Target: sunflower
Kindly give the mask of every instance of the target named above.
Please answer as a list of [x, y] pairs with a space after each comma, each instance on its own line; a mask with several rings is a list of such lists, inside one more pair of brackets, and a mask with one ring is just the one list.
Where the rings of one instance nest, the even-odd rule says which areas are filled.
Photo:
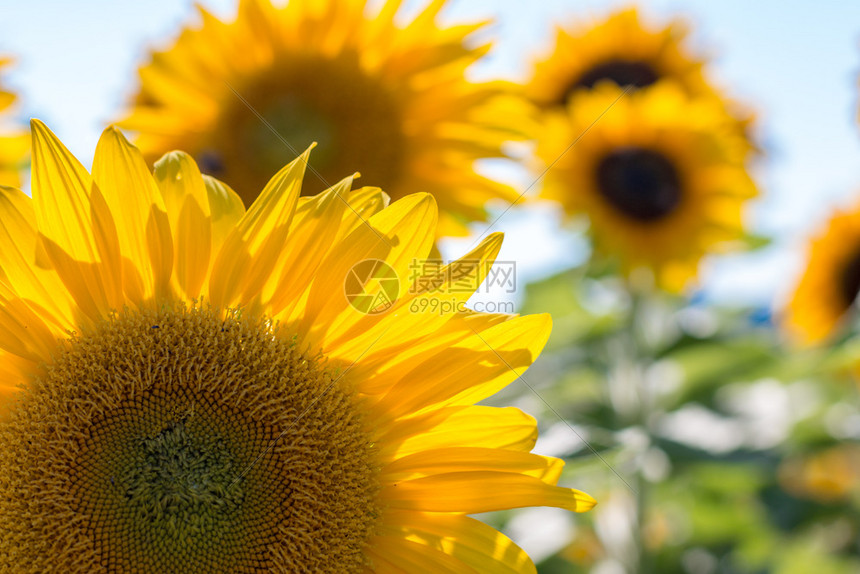
[[682, 20], [674, 20], [662, 29], [652, 30], [643, 25], [636, 8], [630, 7], [613, 13], [600, 23], [581, 26], [576, 30], [568, 30], [559, 26], [556, 31], [555, 46], [550, 57], [536, 64], [534, 77], [529, 87], [531, 98], [546, 106], [565, 105], [570, 95], [579, 89], [591, 89], [604, 80], [622, 87], [644, 88], [665, 80], [676, 82], [687, 94], [696, 95], [710, 92], [711, 88], [703, 74], [704, 60], [698, 59], [684, 46], [689, 31]]
[[[28, 152], [27, 145], [28, 137], [17, 130], [4, 130], [4, 132], [0, 137], [0, 185], [9, 185], [16, 186], [20, 185], [20, 177], [19, 170], [25, 161]], [[15, 94], [0, 88], [0, 115], [6, 115], [16, 99]], [[8, 58], [0, 57], [0, 70], [8, 66], [12, 60]]]
[[475, 173], [473, 163], [480, 158], [501, 157], [501, 143], [518, 137], [519, 125], [528, 115], [526, 103], [515, 97], [505, 82], [471, 83], [464, 78], [464, 70], [486, 53], [490, 46], [468, 47], [463, 42], [484, 24], [439, 28], [433, 21], [446, 2], [437, 0], [404, 26], [394, 24], [401, 1], [387, 0], [377, 15], [368, 17], [364, 0], [326, 1], [292, 0], [283, 8], [273, 7], [268, 0], [243, 0], [234, 23], [224, 23], [202, 9], [203, 26], [184, 30], [170, 50], [153, 53], [151, 61], [140, 69], [141, 86], [127, 117], [119, 124], [139, 133], [137, 143], [149, 161], [175, 148], [190, 151], [204, 171], [234, 186], [247, 205], [252, 202], [270, 174], [298, 154], [295, 149], [319, 142], [312, 165], [317, 181], [309, 182], [305, 192], [317, 193], [343, 174], [360, 170], [367, 184], [382, 187], [395, 199], [416, 191], [434, 194], [440, 209], [440, 234], [464, 234], [466, 222], [485, 218], [484, 205], [490, 198], [515, 199], [514, 190]]
[[[344, 281], [368, 260], [377, 262], [363, 284], [366, 294], [391, 293], [391, 278], [402, 278], [432, 250], [437, 214], [433, 196], [415, 193], [390, 204], [378, 188], [351, 189], [352, 177], [313, 197], [299, 197], [308, 151], [276, 174], [248, 210], [229, 186], [202, 174], [189, 155], [174, 151], [158, 161], [150, 174], [141, 153], [115, 129], [106, 130], [97, 147], [91, 176], [44, 125], [35, 121], [33, 131], [32, 199], [12, 188], [0, 188], [0, 305], [0, 364], [3, 370], [0, 438], [0, 569], [21, 572], [536, 572], [528, 557], [504, 535], [466, 515], [537, 504], [584, 512], [595, 503], [587, 494], [557, 485], [563, 461], [530, 453], [537, 435], [535, 420], [517, 409], [474, 405], [520, 376], [543, 347], [551, 327], [549, 317], [432, 312], [414, 304], [417, 297], [469, 297], [446, 282], [399, 281], [385, 312], [357, 303]], [[494, 260], [502, 240], [494, 234], [466, 256], [474, 273]]]
[[706, 61], [695, 56], [686, 46], [688, 28], [684, 20], [676, 19], [659, 29], [650, 28], [643, 23], [636, 8], [630, 7], [611, 14], [603, 21], [595, 25], [582, 26], [575, 30], [557, 29], [555, 45], [550, 56], [536, 63], [533, 76], [526, 89], [528, 96], [543, 109], [565, 107], [576, 92], [592, 89], [604, 81], [632, 91], [668, 82], [675, 84], [687, 95], [694, 98], [711, 97], [723, 105], [737, 124], [738, 134], [745, 139], [750, 151], [757, 150], [749, 135], [753, 130], [754, 116], [750, 110], [722, 95], [706, 77], [704, 71]]
[[806, 269], [801, 278], [788, 305], [785, 322], [790, 332], [800, 341], [810, 344], [821, 343], [836, 332], [852, 315], [851, 311], [860, 290], [860, 204], [852, 209], [835, 213], [824, 230], [810, 242]]
[[690, 99], [675, 85], [663, 84], [644, 91], [624, 94], [617, 86], [606, 84], [574, 96], [565, 113], [548, 113], [542, 138], [538, 142], [538, 156], [548, 168], [545, 178], [543, 196], [561, 203], [569, 214], [586, 214], [590, 221], [597, 251], [619, 258], [625, 273], [638, 268], [651, 268], [660, 286], [671, 291], [680, 291], [697, 273], [698, 262], [706, 252], [730, 248], [743, 236], [742, 215], [743, 202], [756, 194], [756, 189], [745, 168], [746, 149], [728, 116], [710, 99]]
[[860, 446], [850, 443], [846, 443], [804, 456], [796, 456], [785, 461], [780, 465], [778, 476], [780, 483], [785, 490], [798, 497], [810, 499], [825, 503], [849, 502], [854, 495], [860, 493]]

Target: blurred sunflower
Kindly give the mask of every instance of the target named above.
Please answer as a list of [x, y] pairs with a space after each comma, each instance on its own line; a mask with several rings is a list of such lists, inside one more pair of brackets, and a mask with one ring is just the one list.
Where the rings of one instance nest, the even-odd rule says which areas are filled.
[[812, 454], [787, 459], [781, 464], [778, 475], [781, 485], [789, 492], [798, 497], [807, 498], [826, 503], [846, 501], [860, 493], [860, 445], [847, 443]]
[[750, 110], [722, 95], [704, 75], [705, 60], [697, 58], [685, 46], [689, 30], [684, 20], [676, 19], [659, 29], [651, 29], [642, 22], [636, 7], [629, 7], [611, 14], [602, 22], [571, 31], [558, 27], [555, 46], [549, 57], [536, 63], [534, 74], [526, 89], [529, 98], [544, 109], [565, 107], [576, 92], [592, 89], [604, 81], [632, 91], [667, 82], [673, 83], [691, 98], [710, 97], [719, 102], [734, 119], [740, 137], [744, 139], [750, 151], [757, 149], [750, 138], [754, 117]]
[[153, 53], [151, 62], [140, 69], [141, 88], [122, 126], [138, 131], [138, 144], [149, 161], [173, 149], [186, 149], [198, 159], [202, 170], [234, 186], [246, 204], [252, 203], [270, 173], [296, 155], [295, 148], [320, 143], [312, 165], [317, 181], [310, 181], [305, 192], [317, 193], [342, 174], [360, 171], [366, 183], [384, 188], [395, 199], [416, 191], [434, 194], [440, 209], [440, 235], [464, 234], [466, 222], [485, 218], [484, 204], [495, 197], [510, 201], [517, 196], [512, 189], [475, 173], [473, 163], [480, 158], [502, 157], [501, 143], [514, 138], [529, 109], [523, 101], [512, 96], [507, 82], [471, 83], [464, 78], [465, 70], [489, 50], [489, 44], [470, 48], [464, 42], [484, 24], [439, 28], [434, 21], [446, 2], [434, 0], [420, 15], [400, 27], [395, 22], [401, 1], [387, 0], [375, 16], [367, 17], [365, 0], [292, 0], [283, 8], [272, 7], [269, 0], [242, 0], [235, 22], [225, 24], [201, 8], [203, 26], [184, 30], [170, 50]]
[[631, 86], [635, 89], [651, 86], [663, 80], [676, 82], [688, 96], [711, 93], [713, 89], [703, 75], [704, 62], [690, 54], [684, 44], [689, 31], [683, 21], [675, 20], [663, 29], [651, 30], [644, 26], [636, 8], [630, 7], [611, 14], [602, 22], [572, 31], [557, 27], [555, 46], [550, 57], [536, 64], [534, 76], [528, 89], [531, 98], [544, 106], [565, 106], [573, 93], [582, 89], [591, 89], [604, 80], [622, 87]]
[[788, 305], [785, 321], [790, 332], [799, 340], [808, 344], [822, 343], [839, 329], [849, 317], [860, 289], [860, 205], [851, 210], [836, 212], [823, 231], [810, 242], [806, 268]]
[[[14, 130], [5, 130], [0, 137], [0, 185], [7, 185], [16, 186], [20, 185], [20, 170], [25, 162], [28, 151], [27, 145], [28, 139], [27, 135]], [[0, 88], [0, 115], [4, 115], [16, 100], [15, 94]], [[0, 57], [0, 71], [11, 63], [11, 59]]]
[[719, 105], [709, 98], [690, 99], [676, 85], [664, 84], [626, 95], [615, 85], [603, 84], [594, 90], [575, 94], [565, 113], [549, 113], [536, 151], [549, 170], [545, 176], [543, 196], [561, 203], [569, 214], [585, 214], [589, 217], [597, 251], [618, 258], [625, 273], [640, 267], [652, 269], [661, 288], [679, 292], [697, 273], [699, 260], [705, 253], [733, 248], [743, 236], [742, 209], [745, 201], [758, 193], [745, 167], [746, 146]]
[[[351, 177], [313, 197], [299, 197], [308, 151], [276, 174], [248, 210], [229, 186], [202, 175], [189, 155], [172, 151], [149, 173], [141, 153], [112, 128], [98, 142], [91, 176], [43, 124], [33, 122], [32, 199], [12, 188], [0, 188], [0, 295], [0, 359], [4, 412], [0, 431], [0, 570], [22, 572], [466, 572], [536, 572], [528, 557], [501, 533], [466, 515], [538, 504], [585, 512], [595, 503], [587, 494], [557, 486], [563, 461], [530, 453], [537, 435], [535, 420], [517, 409], [474, 405], [512, 381], [533, 362], [550, 333], [550, 317], [408, 311], [416, 297], [451, 296], [444, 282], [420, 290], [398, 281], [388, 313], [361, 312], [342, 292], [349, 272], [369, 259], [401, 278], [432, 250], [437, 215], [431, 195], [412, 194], [388, 206], [387, 197], [375, 187], [351, 191]], [[494, 234], [466, 257], [490, 264], [500, 249], [501, 237]], [[391, 286], [371, 276], [363, 285], [370, 296]]]

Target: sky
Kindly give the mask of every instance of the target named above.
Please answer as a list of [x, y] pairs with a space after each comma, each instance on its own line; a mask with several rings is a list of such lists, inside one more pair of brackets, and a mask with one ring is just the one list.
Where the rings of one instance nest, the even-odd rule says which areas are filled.
[[[767, 156], [755, 170], [763, 195], [748, 211], [750, 229], [774, 237], [773, 245], [758, 253], [710, 259], [705, 267], [704, 295], [715, 300], [767, 306], [783, 302], [803, 267], [803, 248], [808, 237], [823, 225], [832, 209], [860, 201], [860, 130], [856, 121], [860, 64], [860, 2], [827, 1], [814, 3], [767, 0], [761, 1], [653, 0], [640, 2], [648, 20], [659, 23], [678, 15], [691, 21], [693, 46], [711, 56], [710, 74], [729, 94], [757, 109]], [[136, 86], [136, 69], [151, 47], [166, 47], [184, 22], [197, 21], [191, 1], [150, 0], [145, 2], [98, 0], [80, 0], [73, 5], [55, 0], [20, 2], [0, 0], [0, 53], [16, 55], [18, 62], [5, 79], [21, 95], [20, 118], [41, 117], [87, 166], [105, 123], [117, 117]], [[442, 17], [451, 22], [493, 17], [492, 32], [498, 43], [484, 62], [470, 72], [476, 80], [498, 77], [526, 80], [533, 60], [551, 49], [554, 26], [597, 19], [620, 1], [545, 0], [541, 2], [452, 0]], [[506, 212], [493, 229], [507, 232], [501, 259], [517, 261], [519, 283], [542, 278], [580, 260], [583, 254], [581, 242], [562, 225], [558, 209], [545, 203]], [[202, 0], [217, 14], [230, 18], [234, 11], [233, 0]], [[444, 243], [445, 255], [465, 254], [473, 239]], [[407, 12], [423, 3], [407, 2]], [[520, 178], [517, 183], [524, 189], [530, 182]]]

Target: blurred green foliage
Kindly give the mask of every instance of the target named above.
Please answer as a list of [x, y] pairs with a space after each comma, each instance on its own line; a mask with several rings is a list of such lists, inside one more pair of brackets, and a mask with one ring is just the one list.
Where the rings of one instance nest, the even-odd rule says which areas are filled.
[[[725, 307], [628, 286], [607, 265], [574, 268], [527, 287], [522, 313], [553, 312], [554, 332], [545, 352], [524, 378], [535, 392], [513, 386], [494, 403], [517, 402], [538, 416], [543, 435], [558, 438], [537, 445], [547, 454], [562, 456], [568, 462], [562, 482], [593, 494], [600, 503], [591, 513], [569, 517], [567, 543], [538, 555], [540, 573], [783, 574], [844, 574], [860, 572], [860, 404], [850, 368], [858, 356], [858, 340], [849, 336], [825, 349], [798, 349], [786, 345], [768, 310]], [[494, 517], [504, 524], [511, 514]], [[619, 527], [619, 515], [628, 527]]]

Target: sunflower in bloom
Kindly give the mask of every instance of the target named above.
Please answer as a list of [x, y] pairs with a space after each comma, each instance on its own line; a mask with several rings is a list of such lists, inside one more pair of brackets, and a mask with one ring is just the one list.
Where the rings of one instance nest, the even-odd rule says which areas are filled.
[[822, 343], [840, 329], [852, 315], [851, 310], [860, 291], [860, 205], [850, 210], [837, 212], [830, 220], [825, 230], [810, 242], [807, 266], [788, 305], [785, 321], [790, 332], [800, 341], [810, 344]]
[[755, 145], [749, 138], [754, 118], [749, 110], [721, 94], [707, 78], [704, 72], [706, 61], [696, 56], [686, 47], [688, 28], [684, 20], [676, 19], [659, 29], [646, 26], [635, 6], [611, 14], [602, 22], [581, 27], [575, 30], [557, 29], [555, 46], [549, 57], [536, 63], [533, 76], [526, 89], [529, 98], [543, 109], [564, 108], [576, 93], [590, 90], [605, 82], [633, 91], [649, 88], [666, 82], [674, 84], [690, 98], [706, 97], [713, 98], [735, 119], [739, 136], [744, 139], [750, 151], [756, 150]]
[[[351, 177], [313, 197], [300, 197], [308, 151], [275, 174], [249, 209], [227, 185], [201, 173], [191, 157], [178, 151], [165, 155], [149, 173], [141, 153], [115, 129], [107, 129], [98, 145], [90, 175], [42, 123], [33, 122], [32, 199], [11, 187], [0, 188], [0, 349], [2, 414], [0, 423], [0, 569], [21, 572], [536, 572], [528, 557], [504, 535], [466, 515], [537, 504], [584, 512], [595, 503], [587, 494], [557, 485], [563, 461], [530, 453], [536, 438], [536, 421], [517, 409], [474, 405], [516, 379], [533, 362], [551, 331], [549, 317], [430, 311], [414, 304], [417, 297], [468, 297], [447, 292], [446, 274], [399, 281], [431, 252], [438, 213], [432, 195], [415, 193], [390, 204], [378, 188], [351, 189]], [[364, 296], [389, 295], [387, 305], [364, 305], [344, 280], [369, 260], [387, 272], [364, 274]], [[463, 259], [489, 265], [499, 251], [501, 238], [494, 234]]]
[[730, 119], [711, 98], [691, 99], [675, 85], [665, 84], [644, 91], [625, 93], [616, 86], [606, 84], [574, 96], [565, 112], [547, 114], [545, 130], [538, 143], [537, 154], [547, 168], [542, 196], [560, 202], [568, 213], [588, 215], [597, 252], [617, 258], [626, 273], [638, 268], [651, 269], [660, 287], [678, 292], [697, 274], [699, 259], [708, 252], [724, 250], [736, 245], [743, 235], [742, 210], [745, 201], [756, 194], [756, 188], [745, 167], [746, 147]]
[[140, 68], [141, 87], [122, 126], [138, 132], [137, 144], [150, 162], [172, 149], [184, 149], [194, 156], [203, 171], [233, 185], [246, 204], [253, 202], [269, 175], [298, 154], [295, 150], [319, 142], [311, 166], [318, 178], [306, 185], [306, 194], [319, 192], [343, 174], [361, 171], [363, 182], [385, 189], [394, 200], [414, 191], [433, 193], [440, 209], [440, 235], [464, 234], [466, 222], [485, 219], [484, 204], [491, 199], [513, 200], [516, 196], [512, 189], [477, 174], [472, 166], [479, 158], [502, 157], [501, 143], [515, 138], [529, 110], [523, 101], [512, 96], [508, 82], [468, 83], [463, 72], [489, 49], [488, 45], [469, 47], [464, 42], [484, 24], [440, 28], [434, 21], [446, 2], [435, 0], [418, 16], [402, 26], [394, 23], [401, 1], [387, 0], [375, 16], [367, 16], [365, 0], [292, 0], [281, 8], [273, 7], [269, 0], [242, 0], [235, 21], [225, 24], [201, 8], [202, 27], [185, 29], [170, 49], [152, 54], [151, 62]]
[[[28, 152], [27, 145], [27, 136], [14, 129], [12, 131], [6, 130], [0, 136], [0, 185], [9, 185], [16, 186], [20, 185], [20, 175], [19, 171], [25, 161]], [[15, 94], [0, 88], [0, 116], [4, 115], [16, 100]], [[0, 57], [0, 70], [9, 65], [12, 61], [8, 58]]]
[[630, 86], [634, 89], [644, 88], [665, 80], [676, 82], [689, 95], [709, 93], [712, 89], [703, 75], [704, 61], [689, 53], [685, 45], [688, 31], [684, 21], [674, 20], [662, 29], [652, 30], [644, 26], [637, 9], [631, 7], [615, 12], [596, 25], [581, 26], [576, 31], [557, 27], [555, 45], [550, 57], [536, 64], [534, 76], [529, 87], [530, 97], [544, 106], [565, 105], [574, 91], [593, 88], [602, 81], [608, 81], [622, 87]]

